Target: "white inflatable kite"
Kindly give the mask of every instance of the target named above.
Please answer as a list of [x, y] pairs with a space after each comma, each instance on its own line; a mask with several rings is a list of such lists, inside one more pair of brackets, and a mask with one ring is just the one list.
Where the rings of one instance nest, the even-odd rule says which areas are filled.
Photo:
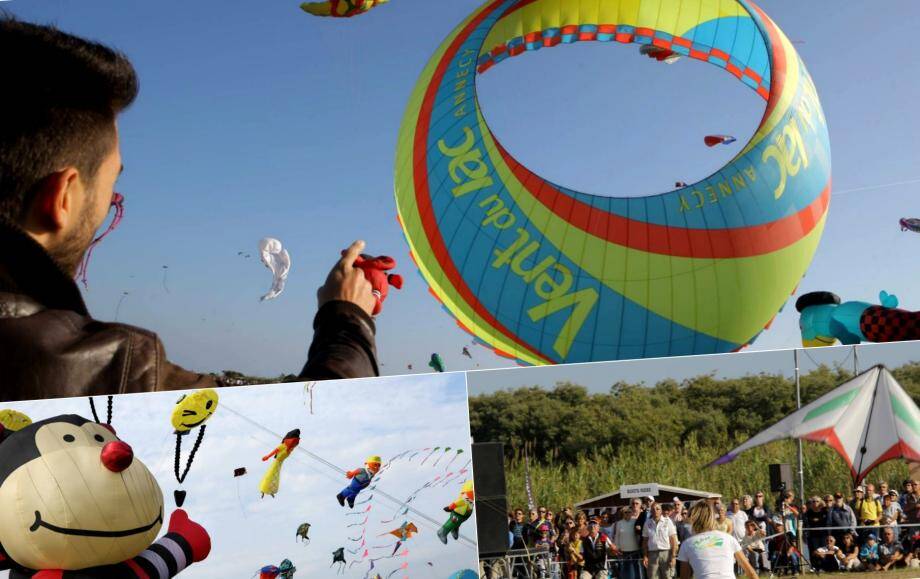
[[265, 266], [272, 271], [273, 277], [271, 290], [266, 294], [262, 296], [260, 301], [264, 301], [276, 298], [283, 292], [286, 279], [291, 267], [291, 259], [287, 250], [283, 248], [282, 244], [278, 239], [267, 237], [261, 240], [259, 244], [259, 248], [261, 259]]

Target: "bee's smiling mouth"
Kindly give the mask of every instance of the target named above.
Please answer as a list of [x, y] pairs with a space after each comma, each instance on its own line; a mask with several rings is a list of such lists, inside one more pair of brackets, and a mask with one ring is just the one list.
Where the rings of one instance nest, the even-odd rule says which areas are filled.
[[35, 521], [30, 528], [30, 532], [35, 532], [42, 527], [56, 533], [76, 536], [97, 537], [112, 538], [125, 537], [142, 533], [149, 531], [157, 525], [162, 523], [163, 518], [162, 507], [160, 512], [155, 520], [148, 525], [132, 529], [120, 531], [100, 531], [77, 529], [70, 529], [59, 527], [42, 520], [40, 511], [35, 511]]

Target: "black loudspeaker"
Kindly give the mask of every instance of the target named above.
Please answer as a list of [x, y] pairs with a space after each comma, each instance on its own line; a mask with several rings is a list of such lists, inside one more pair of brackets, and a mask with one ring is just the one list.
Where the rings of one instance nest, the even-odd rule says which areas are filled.
[[771, 491], [778, 492], [794, 489], [794, 482], [792, 468], [790, 464], [769, 464], [769, 470]]
[[499, 557], [504, 555], [509, 548], [506, 488], [504, 468], [503, 443], [473, 443], [472, 451], [478, 548], [480, 557]]

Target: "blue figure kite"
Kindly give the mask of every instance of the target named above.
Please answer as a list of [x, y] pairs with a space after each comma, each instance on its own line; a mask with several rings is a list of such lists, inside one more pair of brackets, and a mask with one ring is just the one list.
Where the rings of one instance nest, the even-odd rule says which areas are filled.
[[920, 339], [920, 312], [897, 309], [898, 298], [883, 291], [879, 295], [880, 305], [857, 301], [841, 302], [839, 296], [830, 292], [813, 292], [802, 295], [796, 302], [796, 308], [800, 315], [800, 328], [804, 347], [817, 347], [834, 345], [837, 341], [845, 345], [854, 345], [863, 342], [894, 342]]
[[365, 462], [365, 468], [361, 468], [346, 472], [346, 477], [351, 480], [350, 484], [339, 493], [336, 498], [341, 506], [344, 506], [346, 499], [350, 508], [354, 508], [355, 499], [361, 491], [368, 487], [373, 477], [379, 472], [381, 465], [381, 460], [380, 456], [375, 455], [369, 457]]

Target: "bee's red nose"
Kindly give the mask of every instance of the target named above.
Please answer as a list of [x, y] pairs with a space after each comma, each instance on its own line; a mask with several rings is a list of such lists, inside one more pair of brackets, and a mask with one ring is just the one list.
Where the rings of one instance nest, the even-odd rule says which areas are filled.
[[115, 473], [120, 473], [129, 467], [133, 461], [133, 451], [127, 443], [120, 441], [113, 441], [106, 444], [103, 448], [101, 454], [101, 459], [104, 466], [109, 470]]

